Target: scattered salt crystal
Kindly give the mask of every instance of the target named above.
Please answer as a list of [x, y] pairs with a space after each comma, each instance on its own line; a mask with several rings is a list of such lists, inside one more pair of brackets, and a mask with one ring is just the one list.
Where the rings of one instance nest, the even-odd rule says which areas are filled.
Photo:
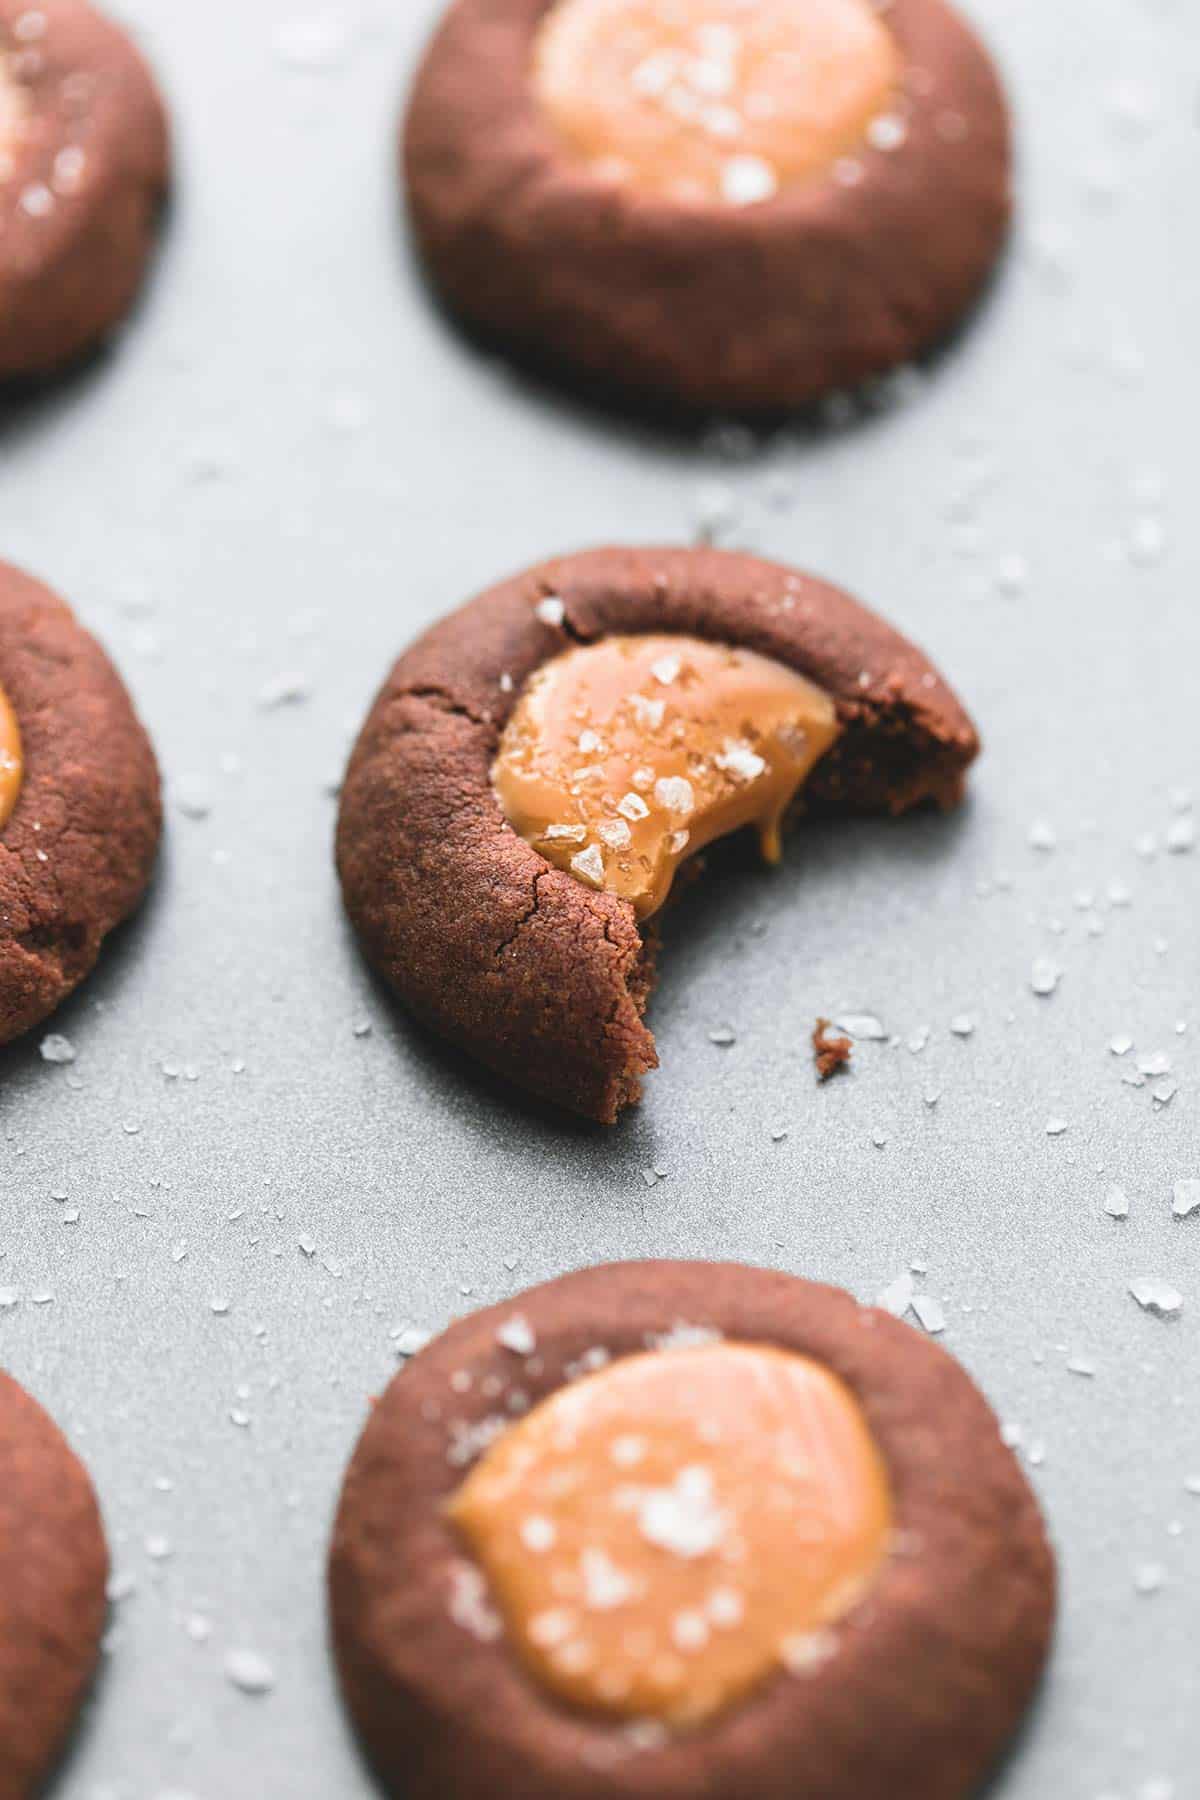
[[722, 1542], [726, 1529], [726, 1518], [716, 1505], [711, 1474], [706, 1468], [692, 1465], [682, 1469], [671, 1486], [646, 1490], [640, 1499], [637, 1517], [639, 1530], [647, 1541], [676, 1555], [689, 1559], [711, 1554]]
[[1038, 958], [1033, 964], [1030, 981], [1031, 988], [1035, 995], [1046, 997], [1054, 994], [1060, 982], [1061, 972], [1054, 962], [1045, 958]]
[[583, 1550], [580, 1559], [580, 1571], [583, 1583], [584, 1602], [590, 1610], [609, 1611], [625, 1605], [633, 1596], [635, 1589], [633, 1580], [620, 1569], [605, 1551], [595, 1547]]
[[1091, 1359], [1081, 1356], [1074, 1356], [1068, 1360], [1067, 1367], [1068, 1372], [1081, 1377], [1090, 1378], [1094, 1377], [1096, 1373], [1096, 1365]]
[[728, 1047], [736, 1043], [736, 1034], [731, 1027], [726, 1026], [713, 1029], [708, 1034], [708, 1039], [712, 1044], [722, 1047]]
[[882, 152], [891, 152], [903, 145], [908, 135], [907, 121], [900, 115], [893, 113], [878, 116], [870, 121], [867, 131], [867, 140], [871, 147]]
[[975, 1028], [972, 1018], [966, 1014], [955, 1015], [950, 1022], [950, 1030], [953, 1035], [965, 1038], [970, 1037], [973, 1033]]
[[452, 1622], [482, 1642], [495, 1642], [501, 1635], [503, 1629], [501, 1619], [489, 1602], [485, 1578], [480, 1570], [468, 1564], [460, 1563], [452, 1570], [449, 1612]]
[[1185, 816], [1172, 820], [1166, 832], [1166, 843], [1168, 851], [1176, 854], [1192, 852], [1196, 842], [1196, 826], [1192, 818]]
[[536, 1335], [527, 1318], [520, 1314], [516, 1314], [502, 1324], [496, 1332], [496, 1341], [504, 1348], [520, 1356], [532, 1356], [536, 1348]]
[[581, 843], [585, 841], [587, 836], [587, 828], [581, 824], [550, 824], [543, 835], [543, 841], [550, 842], [562, 842]]
[[[714, 756], [715, 765], [738, 781], [749, 782], [754, 781], [764, 773], [767, 766], [765, 760], [746, 743], [727, 739], [722, 752]], [[687, 808], [674, 808], [671, 810], [691, 810], [690, 804]]]
[[778, 192], [779, 180], [777, 172], [771, 163], [760, 157], [752, 155], [739, 155], [728, 159], [721, 170], [721, 185], [723, 196], [728, 203], [735, 206], [745, 206], [769, 200]]
[[1136, 1593], [1147, 1596], [1158, 1593], [1166, 1584], [1167, 1572], [1161, 1563], [1147, 1562], [1136, 1566], [1133, 1577]]
[[617, 806], [617, 810], [624, 818], [632, 823], [640, 822], [649, 816], [649, 808], [639, 795], [631, 791], [624, 796]]
[[1068, 1122], [1058, 1117], [1052, 1117], [1047, 1121], [1045, 1129], [1048, 1136], [1060, 1136], [1067, 1132], [1069, 1128]]
[[657, 804], [672, 813], [683, 816], [690, 814], [695, 809], [695, 798], [693, 786], [685, 777], [663, 777], [656, 781], [654, 787], [654, 797]]
[[616, 819], [603, 822], [598, 827], [598, 834], [601, 839], [611, 850], [618, 852], [628, 849], [633, 841], [629, 825], [622, 819]]
[[1141, 1277], [1129, 1283], [1129, 1292], [1142, 1309], [1159, 1317], [1175, 1317], [1183, 1308], [1183, 1297], [1172, 1285], [1157, 1277]]
[[77, 1053], [73, 1044], [66, 1036], [52, 1033], [43, 1038], [40, 1045], [40, 1054], [43, 1060], [52, 1064], [69, 1064], [75, 1061]]
[[1114, 1219], [1124, 1219], [1128, 1217], [1130, 1208], [1129, 1201], [1126, 1191], [1119, 1184], [1113, 1184], [1109, 1189], [1104, 1204], [1105, 1214]]
[[1111, 1039], [1109, 1047], [1112, 1054], [1118, 1057], [1125, 1056], [1132, 1049], [1134, 1040], [1126, 1034], [1119, 1034]]
[[697, 532], [702, 541], [712, 542], [736, 520], [738, 511], [736, 498], [733, 491], [726, 483], [710, 480], [700, 484], [695, 493], [693, 509]]
[[1170, 1073], [1171, 1063], [1169, 1056], [1162, 1052], [1158, 1052], [1141, 1057], [1136, 1061], [1139, 1072], [1148, 1077], [1155, 1077]]
[[258, 702], [261, 709], [270, 710], [301, 703], [310, 698], [311, 684], [305, 676], [296, 672], [284, 672], [268, 680], [259, 691]]
[[1173, 1187], [1173, 1215], [1178, 1218], [1190, 1216], [1200, 1208], [1200, 1179], [1190, 1178], [1176, 1182]]
[[903, 1317], [913, 1303], [915, 1284], [912, 1276], [908, 1271], [904, 1271], [893, 1280], [879, 1295], [876, 1304], [898, 1318]]
[[26, 214], [34, 218], [45, 218], [54, 210], [55, 198], [51, 189], [43, 182], [29, 184], [22, 192], [19, 199], [19, 205]]
[[924, 1330], [931, 1335], [938, 1335], [946, 1329], [946, 1319], [943, 1307], [933, 1296], [926, 1294], [914, 1294], [911, 1304], [913, 1311]]
[[604, 865], [602, 853], [597, 845], [590, 845], [571, 858], [570, 865], [571, 871], [597, 888], [602, 886], [604, 879]]
[[535, 1554], [544, 1554], [554, 1547], [557, 1541], [557, 1530], [552, 1520], [540, 1515], [532, 1515], [523, 1520], [519, 1529], [519, 1534], [525, 1547]]
[[842, 1014], [834, 1021], [837, 1030], [856, 1039], [866, 1041], [881, 1041], [886, 1039], [887, 1033], [882, 1023], [876, 1016], [868, 1014]]
[[410, 1358], [419, 1353], [431, 1340], [433, 1334], [426, 1329], [412, 1324], [401, 1329], [396, 1338], [396, 1351], [401, 1357]]
[[659, 658], [651, 666], [651, 672], [654, 677], [661, 685], [670, 686], [676, 681], [681, 671], [682, 663], [678, 655], [671, 654]]
[[[630, 697], [630, 704], [636, 724], [644, 730], [655, 731], [662, 725], [665, 714], [665, 702], [660, 698], [652, 698], [638, 693]], [[639, 778], [643, 771], [638, 770], [633, 777], [635, 785], [642, 785]], [[651, 770], [650, 781], [644, 785], [650, 785], [653, 781], [653, 774]]]
[[542, 598], [535, 607], [535, 617], [542, 623], [552, 628], [561, 627], [565, 618], [565, 604], [559, 596], [549, 595]]
[[1056, 849], [1058, 841], [1057, 834], [1053, 826], [1045, 820], [1037, 820], [1030, 828], [1028, 839], [1030, 846], [1035, 849], [1047, 853]]
[[808, 1675], [818, 1670], [836, 1654], [837, 1642], [831, 1631], [818, 1631], [805, 1634], [796, 1634], [785, 1639], [780, 1647], [780, 1654], [785, 1668], [793, 1675]]
[[272, 1665], [261, 1655], [255, 1651], [243, 1649], [232, 1649], [226, 1655], [224, 1661], [224, 1671], [229, 1682], [240, 1691], [249, 1695], [260, 1695], [268, 1693], [275, 1686], [275, 1675]]

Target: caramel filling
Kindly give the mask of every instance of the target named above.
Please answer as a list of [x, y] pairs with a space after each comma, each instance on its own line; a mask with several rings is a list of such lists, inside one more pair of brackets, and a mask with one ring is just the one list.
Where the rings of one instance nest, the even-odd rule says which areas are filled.
[[513, 828], [552, 862], [594, 888], [604, 888], [630, 901], [641, 918], [662, 906], [681, 861], [711, 841], [746, 826], [756, 826], [766, 860], [778, 861], [782, 819], [805, 778], [839, 733], [835, 707], [828, 695], [788, 668], [756, 653], [679, 636], [611, 637], [562, 654], [532, 676], [504, 732], [491, 779]]
[[826, 1367], [798, 1355], [757, 1345], [712, 1343], [633, 1356], [556, 1392], [493, 1444], [453, 1498], [449, 1513], [483, 1568], [515, 1649], [536, 1679], [574, 1706], [627, 1718], [650, 1718], [678, 1727], [699, 1723], [749, 1692], [776, 1669], [810, 1670], [833, 1648], [827, 1629], [859, 1601], [882, 1566], [891, 1526], [891, 1501], [884, 1463], [855, 1397]]
[[899, 48], [870, 0], [558, 0], [541, 26], [534, 51], [533, 82], [542, 109], [571, 149], [599, 172], [626, 181], [643, 193], [690, 201], [744, 205], [769, 199], [782, 188], [830, 168], [840, 157], [865, 143], [876, 120], [891, 143], [902, 126], [892, 113], [902, 73]]
[[15, 713], [2, 689], [0, 689], [0, 830], [6, 824], [15, 807], [22, 781], [23, 767], [20, 733]]

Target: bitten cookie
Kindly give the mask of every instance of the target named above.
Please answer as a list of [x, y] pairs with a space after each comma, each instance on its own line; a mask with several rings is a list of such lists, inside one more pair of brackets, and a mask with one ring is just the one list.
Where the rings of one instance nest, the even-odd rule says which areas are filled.
[[500, 584], [430, 630], [395, 665], [363, 729], [345, 776], [336, 849], [346, 905], [367, 955], [418, 1018], [533, 1094], [606, 1123], [640, 1095], [640, 1079], [658, 1060], [642, 1016], [653, 981], [653, 943], [641, 927], [665, 898], [678, 865], [715, 837], [750, 825], [774, 860], [783, 816], [798, 809], [898, 813], [924, 802], [954, 805], [979, 741], [959, 702], [924, 655], [880, 619], [825, 583], [749, 556], [714, 550], [605, 550], [559, 559]]
[[159, 778], [154, 753], [118, 674], [97, 642], [80, 626], [66, 605], [42, 585], [9, 565], [0, 564], [0, 1044], [40, 1023], [92, 971], [105, 936], [134, 910], [149, 884], [161, 832]]
[[129, 311], [141, 285], [168, 179], [168, 126], [154, 79], [126, 34], [82, 0], [0, 0], [0, 379], [45, 375], [94, 348]]
[[531, 357], [601, 383], [697, 409], [773, 412], [798, 406], [905, 362], [946, 335], [977, 296], [1005, 240], [1010, 214], [1010, 129], [996, 69], [974, 33], [944, 0], [755, 0], [455, 0], [433, 40], [415, 84], [404, 135], [404, 166], [415, 232], [440, 295], [469, 323]]
[[964, 1800], [976, 1791], [1029, 1705], [1049, 1650], [1055, 1610], [1055, 1566], [1036, 1501], [981, 1394], [952, 1358], [911, 1328], [832, 1289], [740, 1265], [654, 1262], [608, 1266], [569, 1276], [456, 1324], [396, 1378], [376, 1405], [349, 1466], [333, 1538], [330, 1571], [333, 1641], [348, 1708], [388, 1789], [411, 1800], [695, 1800]]
[[94, 1672], [105, 1614], [108, 1558], [98, 1507], [88, 1475], [51, 1419], [18, 1384], [0, 1371], [0, 1800], [31, 1800], [62, 1749]]

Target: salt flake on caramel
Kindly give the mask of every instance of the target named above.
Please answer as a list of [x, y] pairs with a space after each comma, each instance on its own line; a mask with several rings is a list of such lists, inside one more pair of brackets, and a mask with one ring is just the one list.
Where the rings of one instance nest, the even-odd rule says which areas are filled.
[[756, 828], [766, 860], [779, 860], [781, 821], [806, 778], [838, 734], [837, 712], [830, 697], [784, 665], [751, 651], [680, 636], [610, 637], [563, 653], [537, 671], [520, 697], [503, 735], [492, 773], [493, 787], [513, 828], [553, 863], [591, 887], [617, 893], [646, 918], [664, 903], [683, 858], [743, 826]]
[[560, 1389], [495, 1440], [449, 1503], [449, 1515], [478, 1561], [514, 1649], [536, 1680], [573, 1706], [618, 1717], [659, 1720], [676, 1729], [697, 1724], [731, 1704], [779, 1670], [808, 1671], [837, 1646], [830, 1629], [862, 1598], [883, 1564], [893, 1516], [886, 1468], [857, 1401], [828, 1367], [767, 1345], [698, 1342], [631, 1356]]

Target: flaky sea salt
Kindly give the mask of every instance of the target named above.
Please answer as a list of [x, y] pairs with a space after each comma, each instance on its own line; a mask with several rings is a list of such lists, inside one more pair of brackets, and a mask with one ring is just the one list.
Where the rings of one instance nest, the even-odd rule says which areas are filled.
[[232, 1649], [226, 1655], [224, 1661], [225, 1674], [230, 1683], [242, 1692], [251, 1695], [264, 1695], [275, 1686], [275, 1674], [272, 1666], [267, 1659], [257, 1652], [246, 1649]]
[[461, 1629], [482, 1642], [494, 1642], [501, 1636], [503, 1628], [501, 1619], [490, 1603], [484, 1576], [480, 1570], [469, 1564], [461, 1563], [454, 1567], [451, 1577], [451, 1589], [448, 1609], [451, 1620]]
[[1188, 1178], [1175, 1183], [1173, 1187], [1173, 1215], [1178, 1218], [1190, 1216], [1200, 1209], [1200, 1179]]
[[74, 1062], [77, 1054], [73, 1043], [64, 1035], [52, 1033], [43, 1038], [39, 1047], [42, 1060], [52, 1064], [68, 1064]]
[[746, 154], [728, 158], [721, 171], [721, 188], [724, 199], [732, 206], [746, 206], [762, 202], [773, 197], [779, 190], [779, 175], [772, 164], [759, 156]]
[[540, 600], [535, 608], [535, 616], [542, 623], [552, 628], [561, 627], [565, 618], [565, 604], [559, 596], [547, 595]]
[[516, 1314], [504, 1322], [496, 1332], [496, 1340], [504, 1348], [517, 1355], [527, 1357], [533, 1355], [536, 1349], [536, 1334], [525, 1315]]
[[907, 1271], [903, 1271], [879, 1294], [876, 1305], [898, 1317], [903, 1317], [913, 1303], [915, 1287], [913, 1276]]
[[1141, 1277], [1129, 1283], [1129, 1292], [1142, 1309], [1159, 1317], [1175, 1317], [1183, 1308], [1183, 1297], [1171, 1284], [1157, 1277]]
[[590, 845], [571, 858], [570, 865], [572, 872], [595, 887], [602, 887], [604, 879], [604, 865], [602, 853], [597, 845]]
[[931, 1335], [941, 1334], [946, 1328], [946, 1317], [943, 1307], [935, 1297], [927, 1294], [914, 1294], [911, 1304], [913, 1311], [924, 1330]]
[[641, 1497], [637, 1514], [638, 1529], [647, 1541], [685, 1559], [692, 1559], [710, 1554], [720, 1546], [726, 1532], [726, 1519], [716, 1503], [711, 1473], [704, 1467], [692, 1465], [682, 1469], [671, 1486], [646, 1490]]
[[691, 782], [684, 777], [661, 777], [654, 783], [654, 797], [657, 804], [672, 813], [681, 816], [689, 815], [695, 809], [695, 795]]

